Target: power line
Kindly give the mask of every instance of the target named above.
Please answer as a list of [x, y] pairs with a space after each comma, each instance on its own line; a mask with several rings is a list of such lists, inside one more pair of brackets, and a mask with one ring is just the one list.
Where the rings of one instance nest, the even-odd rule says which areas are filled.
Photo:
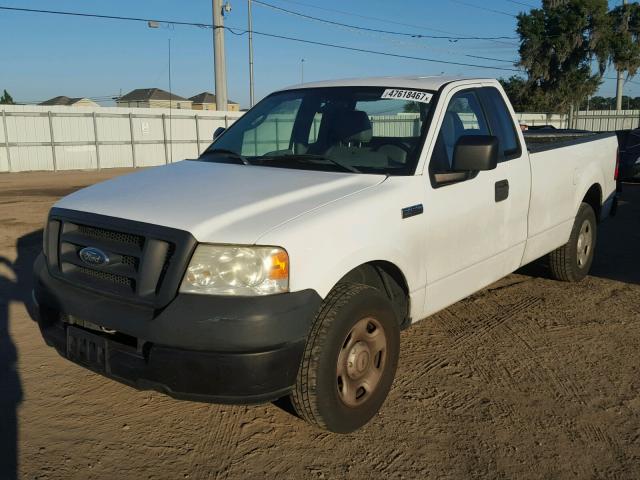
[[[315, 41], [265, 32], [259, 32], [254, 30], [254, 33], [259, 35], [303, 43], [363, 53], [367, 53], [391, 57], [409, 59], [413, 60], [475, 68], [495, 70], [520, 72], [518, 69], [495, 66], [472, 64], [405, 55], [347, 46]], [[18, 11], [25, 12], [86, 17], [116, 20], [145, 22], [152, 21], [169, 24], [179, 25], [194, 26], [202, 28], [212, 28], [214, 27], [210, 24], [178, 21], [119, 16], [104, 15], [74, 12], [34, 9], [0, 6], [0, 10]], [[245, 30], [239, 33], [226, 26], [224, 28], [236, 35], [243, 35], [248, 32]]]
[[117, 16], [85, 13], [64, 11], [45, 10], [14, 7], [0, 6], [0, 10], [16, 11], [23, 12], [37, 13], [61, 15], [96, 18], [116, 20], [145, 22], [153, 21], [161, 23], [176, 25], [193, 26], [204, 28], [212, 28], [211, 24], [166, 20], [132, 17]]
[[516, 4], [519, 5], [524, 6], [534, 9], [536, 9], [540, 7], [531, 4], [515, 0], [504, 0], [510, 3]]
[[[391, 57], [408, 59], [436, 63], [484, 69], [519, 72], [522, 71], [517, 69], [495, 66], [482, 65], [434, 59], [430, 58], [405, 55], [360, 48], [328, 43], [269, 33], [253, 30], [254, 34], [275, 38], [283, 39], [297, 42], [322, 46], [345, 50]], [[249, 32], [247, 30], [241, 31], [237, 31], [227, 26], [223, 27], [235, 35], [243, 35]]]
[[[451, 37], [423, 35], [400, 32], [393, 32], [385, 30], [375, 29], [346, 24], [312, 16], [293, 11], [275, 6], [260, 0], [252, 0], [252, 3], [274, 9], [279, 12], [298, 16], [315, 21], [354, 30], [359, 33], [361, 31], [371, 34], [377, 34], [379, 33], [406, 36], [410, 36], [416, 38], [457, 39], [468, 39], [472, 37]], [[446, 52], [457, 55], [478, 59], [514, 64], [515, 61], [506, 59], [461, 53], [449, 50], [444, 50]], [[418, 43], [396, 42], [402, 45], [416, 46], [419, 48], [423, 48], [431, 50], [443, 50], [437, 48]], [[510, 38], [508, 37], [486, 37], [489, 38]]]
[[482, 6], [470, 3], [460, 0], [450, 0], [451, 2], [456, 3], [467, 6], [473, 8], [507, 16], [515, 18], [518, 16], [510, 13]]
[[[312, 8], [323, 11], [342, 14], [350, 16], [389, 24], [398, 25], [423, 30], [427, 30], [452, 35], [459, 35], [458, 33], [426, 26], [397, 21], [385, 18], [376, 17], [350, 11], [341, 10], [323, 7], [295, 0], [277, 0], [279, 1]], [[490, 37], [484, 37], [478, 36], [477, 39], [482, 40], [488, 40], [498, 44], [512, 45], [510, 43], [502, 41], [491, 40]], [[510, 37], [516, 41], [517, 37]]]
[[443, 39], [452, 41], [467, 40], [495, 40], [514, 39], [514, 37], [500, 36], [491, 37], [463, 36], [430, 35], [424, 34], [385, 30], [366, 27], [350, 24], [348, 24], [314, 16], [287, 9], [259, 0], [252, 0], [254, 4], [258, 4], [269, 8], [308, 19], [328, 24], [372, 32], [416, 38]]

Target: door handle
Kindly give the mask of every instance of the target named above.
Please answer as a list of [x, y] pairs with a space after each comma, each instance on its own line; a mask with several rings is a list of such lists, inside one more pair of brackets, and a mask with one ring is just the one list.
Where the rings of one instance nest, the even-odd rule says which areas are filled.
[[507, 179], [495, 182], [495, 202], [497, 203], [502, 201], [508, 198], [509, 194], [509, 183]]

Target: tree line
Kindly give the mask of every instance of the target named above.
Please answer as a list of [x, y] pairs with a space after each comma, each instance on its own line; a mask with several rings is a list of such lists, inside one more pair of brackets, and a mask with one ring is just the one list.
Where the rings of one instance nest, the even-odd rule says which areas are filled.
[[616, 71], [622, 71], [627, 79], [633, 77], [640, 66], [640, 6], [637, 2], [621, 5], [609, 10], [607, 0], [543, 0], [542, 7], [518, 15], [517, 32], [520, 38], [519, 61], [516, 65], [524, 69], [526, 77], [515, 76], [500, 80], [517, 111], [567, 112], [571, 107], [583, 107], [601, 97], [592, 97], [603, 81], [606, 69], [612, 65]]

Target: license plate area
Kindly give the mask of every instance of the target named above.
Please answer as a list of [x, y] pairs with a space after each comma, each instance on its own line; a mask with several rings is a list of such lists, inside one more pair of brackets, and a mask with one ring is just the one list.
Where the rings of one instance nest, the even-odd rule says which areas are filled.
[[97, 371], [104, 372], [106, 368], [107, 346], [107, 341], [103, 337], [72, 326], [67, 326], [67, 358]]

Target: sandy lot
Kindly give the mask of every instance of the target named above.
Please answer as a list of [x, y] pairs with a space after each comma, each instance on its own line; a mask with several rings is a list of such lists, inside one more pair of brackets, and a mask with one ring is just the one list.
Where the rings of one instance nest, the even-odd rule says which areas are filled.
[[146, 478], [237, 479], [260, 478], [435, 478], [640, 479], [640, 185], [626, 185], [618, 218], [603, 224], [591, 277], [578, 284], [564, 284], [548, 279], [541, 264], [532, 265], [403, 332], [401, 361], [394, 387], [383, 409], [370, 425], [355, 434], [340, 436], [318, 431], [273, 405], [252, 407], [212, 405], [178, 401], [154, 392], [140, 392], [92, 373], [63, 359], [45, 345], [23, 305], [30, 293], [30, 266], [41, 245], [40, 230], [48, 208], [60, 196], [123, 171], [96, 172], [0, 174], [0, 443], [0, 479], [15, 477], [8, 470], [16, 454], [20, 478], [83, 479]]

